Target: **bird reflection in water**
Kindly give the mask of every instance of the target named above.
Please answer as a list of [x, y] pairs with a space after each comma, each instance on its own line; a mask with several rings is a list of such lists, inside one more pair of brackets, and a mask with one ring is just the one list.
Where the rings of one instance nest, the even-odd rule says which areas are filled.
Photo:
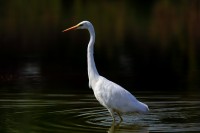
[[119, 126], [123, 123], [121, 122], [117, 123], [114, 121], [113, 121], [111, 126], [108, 130], [107, 132], [110, 133], [130, 133], [128, 132], [133, 133], [149, 133], [148, 126], [141, 125], [137, 124], [133, 125], [127, 125]]

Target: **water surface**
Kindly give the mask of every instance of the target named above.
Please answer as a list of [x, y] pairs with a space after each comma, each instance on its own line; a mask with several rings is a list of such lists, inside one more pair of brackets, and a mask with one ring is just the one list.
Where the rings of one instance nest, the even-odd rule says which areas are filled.
[[1, 92], [0, 97], [0, 131], [8, 133], [25, 133], [29, 132], [36, 133], [62, 133], [71, 132], [75, 133], [77, 132], [81, 133], [88, 132], [99, 132], [103, 133], [108, 132], [110, 133], [115, 132], [132, 132], [136, 133], [161, 132], [200, 132], [200, 121], [199, 117], [200, 101], [197, 94], [188, 94], [186, 95], [178, 93], [169, 94], [157, 92], [134, 92], [137, 98], [149, 105], [150, 110], [149, 114], [143, 115], [123, 115], [124, 122], [120, 123], [118, 117], [116, 123], [112, 123], [112, 119], [108, 111], [99, 104], [94, 97], [91, 90], [86, 93], [62, 92], [64, 93], [39, 93], [35, 92], [21, 93], [17, 93]]

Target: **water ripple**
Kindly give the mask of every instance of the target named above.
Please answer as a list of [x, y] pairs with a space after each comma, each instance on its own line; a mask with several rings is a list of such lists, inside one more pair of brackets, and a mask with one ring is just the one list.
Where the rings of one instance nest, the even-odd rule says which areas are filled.
[[[75, 132], [116, 132], [150, 132], [177, 132], [188, 131], [200, 132], [200, 127], [199, 119], [200, 113], [199, 111], [200, 107], [200, 101], [196, 99], [192, 101], [184, 99], [185, 100], [178, 100], [173, 96], [171, 100], [169, 96], [166, 97], [170, 100], [168, 102], [165, 97], [163, 100], [159, 97], [159, 101], [151, 99], [147, 97], [139, 97], [148, 104], [150, 108], [149, 114], [145, 115], [124, 115], [123, 117], [124, 121], [121, 123], [112, 123], [112, 118], [106, 109], [101, 106], [96, 100], [92, 94], [38, 94], [36, 95], [32, 93], [20, 93], [16, 94], [1, 94], [0, 104], [1, 122], [0, 120], [1, 127], [3, 124], [5, 128], [11, 132], [28, 132], [28, 131], [45, 133], [46, 132], [57, 132], [59, 133], [68, 131]], [[119, 118], [117, 117], [117, 121], [119, 122]]]

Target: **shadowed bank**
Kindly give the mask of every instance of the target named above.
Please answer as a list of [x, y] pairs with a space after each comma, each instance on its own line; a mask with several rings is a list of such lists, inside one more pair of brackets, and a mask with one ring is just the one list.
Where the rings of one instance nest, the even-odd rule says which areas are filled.
[[87, 89], [86, 60], [86, 48], [89, 37], [87, 31], [76, 32], [68, 34], [61, 34], [62, 30], [80, 21], [87, 19], [93, 23], [96, 31], [95, 58], [99, 72], [106, 77], [118, 83], [126, 88], [140, 90], [154, 90], [152, 89], [167, 90], [177, 89], [184, 90], [198, 90], [200, 73], [199, 68], [199, 39], [200, 35], [199, 28], [199, 9], [200, 3], [198, 0], [188, 1], [153, 1], [149, 2], [131, 1], [132, 0], [113, 2], [115, 1], [82, 1], [76, 0], [71, 2], [67, 2], [63, 0], [51, 0], [37, 1], [39, 0], [25, 1], [20, 0], [16, 1], [2, 1], [0, 5], [2, 14], [0, 18], [0, 57], [1, 61], [0, 68], [0, 83], [13, 83], [20, 77], [21, 65], [30, 62], [38, 64], [37, 69], [44, 80], [51, 83], [53, 82], [57, 83], [70, 84], [74, 87], [74, 79], [79, 79], [79, 85]]

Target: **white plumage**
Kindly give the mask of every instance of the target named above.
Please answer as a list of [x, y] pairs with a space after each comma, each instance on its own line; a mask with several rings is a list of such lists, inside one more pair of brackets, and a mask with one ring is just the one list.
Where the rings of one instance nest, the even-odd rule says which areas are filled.
[[89, 87], [93, 89], [94, 94], [96, 98], [99, 102], [102, 105], [106, 108], [107, 108], [111, 115], [113, 119], [113, 121], [115, 121], [114, 112], [116, 112], [122, 120], [121, 114], [126, 113], [146, 113], [150, 110], [149, 109], [147, 105], [137, 100], [132, 94], [122, 87], [111, 81], [99, 75], [99, 74], [96, 68], [93, 55], [93, 51], [95, 39], [95, 34], [93, 26], [89, 21], [83, 21], [78, 24], [74, 26], [63, 31], [64, 32], [74, 29], [86, 29], [89, 31], [90, 35], [90, 39], [87, 50], [87, 57], [88, 71], [89, 83]]

